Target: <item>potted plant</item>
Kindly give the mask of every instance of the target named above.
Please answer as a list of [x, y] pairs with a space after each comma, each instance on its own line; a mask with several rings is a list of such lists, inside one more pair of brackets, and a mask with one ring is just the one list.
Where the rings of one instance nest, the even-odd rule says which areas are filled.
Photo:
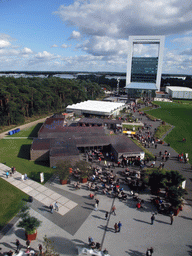
[[67, 184], [69, 178], [70, 172], [71, 167], [72, 169], [71, 162], [68, 160], [64, 160], [66, 161], [61, 161], [57, 163], [56, 168], [56, 173], [59, 177], [60, 181], [60, 184], [65, 185], [63, 184]]
[[37, 228], [41, 225], [41, 221], [40, 221], [35, 217], [30, 216], [29, 209], [30, 208], [26, 205], [24, 206], [23, 206], [18, 216], [22, 218], [21, 219], [18, 224], [17, 226], [25, 229], [25, 232], [26, 240], [35, 240], [37, 235]]
[[74, 166], [80, 170], [80, 178], [82, 183], [86, 183], [87, 181], [87, 179], [91, 172], [91, 165], [89, 163], [82, 160], [79, 161], [75, 163], [77, 164]]
[[183, 201], [182, 197], [187, 193], [186, 190], [181, 187], [171, 186], [168, 191], [168, 199], [172, 206], [173, 211], [175, 216], [177, 216], [182, 206]]

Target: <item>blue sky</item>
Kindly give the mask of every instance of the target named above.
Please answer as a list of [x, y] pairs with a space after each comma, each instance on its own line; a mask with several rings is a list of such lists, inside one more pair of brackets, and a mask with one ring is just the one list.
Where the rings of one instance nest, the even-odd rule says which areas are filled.
[[[188, 74], [192, 74], [192, 6], [189, 0], [152, 0], [73, 0], [34, 0], [30, 1], [18, 0], [0, 0], [0, 71], [15, 70], [35, 70], [42, 71], [46, 70], [61, 71], [111, 71], [126, 72], [128, 45], [128, 39], [129, 35], [165, 35], [165, 44], [163, 68], [163, 73]], [[153, 55], [154, 50], [149, 48], [144, 45], [140, 45], [136, 50], [137, 55], [148, 56]]]

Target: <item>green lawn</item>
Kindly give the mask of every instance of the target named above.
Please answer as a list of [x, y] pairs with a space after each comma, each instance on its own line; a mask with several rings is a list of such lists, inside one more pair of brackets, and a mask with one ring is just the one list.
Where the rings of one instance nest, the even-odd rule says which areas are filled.
[[19, 132], [18, 134], [14, 134], [12, 140], [11, 138], [12, 136], [9, 136], [10, 139], [1, 139], [0, 142], [0, 162], [5, 164], [10, 167], [15, 166], [17, 171], [23, 174], [27, 173], [28, 177], [32, 178], [32, 179], [37, 181], [40, 182], [40, 172], [44, 172], [45, 183], [52, 175], [53, 169], [49, 167], [49, 162], [38, 162], [30, 161], [30, 148], [33, 140], [31, 139], [14, 139], [14, 137], [33, 137], [38, 134], [37, 133], [41, 125], [42, 124], [37, 124], [36, 126], [28, 128], [24, 130]]
[[[30, 148], [33, 140], [28, 138], [29, 139], [14, 139], [14, 137], [37, 137], [37, 133], [42, 124], [41, 122], [35, 126], [25, 129], [16, 134], [9, 136], [8, 135], [9, 139], [0, 139], [0, 162], [5, 164], [10, 167], [15, 166], [17, 171], [23, 174], [27, 173], [28, 177], [29, 177], [36, 181], [40, 182], [40, 173], [44, 172], [45, 183], [52, 175], [53, 169], [49, 167], [49, 163], [43, 162], [39, 162], [35, 163], [34, 161], [30, 161]], [[19, 210], [21, 206], [21, 202], [25, 200], [29, 197], [24, 193], [7, 182], [0, 178], [0, 229], [14, 217]]]
[[[146, 112], [160, 119], [175, 126], [175, 128], [166, 136], [165, 141], [168, 143], [170, 143], [171, 147], [175, 149], [178, 153], [189, 153], [189, 158], [191, 165], [192, 163], [192, 146], [191, 148], [192, 142], [192, 102], [190, 101], [186, 101], [182, 100], [181, 103], [175, 102], [171, 103], [165, 102], [154, 102], [157, 104], [161, 106], [162, 107], [154, 110], [148, 111]], [[186, 142], [182, 142], [182, 138], [186, 138]]]
[[20, 190], [15, 187], [11, 185], [6, 181], [1, 178], [0, 179], [0, 223], [0, 229], [8, 222], [13, 218], [19, 210], [22, 204], [22, 202], [26, 201], [28, 198], [28, 196]]

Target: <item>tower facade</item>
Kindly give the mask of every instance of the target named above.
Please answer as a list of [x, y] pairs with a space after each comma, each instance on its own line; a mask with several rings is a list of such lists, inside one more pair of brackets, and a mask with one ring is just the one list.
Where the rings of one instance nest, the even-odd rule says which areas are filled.
[[[160, 91], [161, 76], [162, 70], [163, 58], [164, 44], [165, 36], [129, 36], [128, 53], [127, 71], [126, 80], [126, 85], [125, 89], [128, 89], [128, 92], [134, 90], [141, 91], [145, 90], [156, 91]], [[134, 57], [134, 45], [137, 44], [158, 45], [158, 53], [156, 57]]]

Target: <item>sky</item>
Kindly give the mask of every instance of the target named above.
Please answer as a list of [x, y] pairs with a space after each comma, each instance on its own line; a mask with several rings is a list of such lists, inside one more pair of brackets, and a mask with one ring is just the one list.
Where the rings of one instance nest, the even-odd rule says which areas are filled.
[[[134, 35], [165, 35], [165, 44], [163, 62], [163, 73], [179, 74], [187, 74], [192, 75], [192, 2], [188, 0], [76, 0], [0, 0], [0, 71], [91, 71], [126, 72], [128, 48], [128, 37]], [[153, 47], [149, 48], [149, 46], [141, 44], [134, 48], [134, 52], [135, 56], [153, 56], [157, 50]]]

